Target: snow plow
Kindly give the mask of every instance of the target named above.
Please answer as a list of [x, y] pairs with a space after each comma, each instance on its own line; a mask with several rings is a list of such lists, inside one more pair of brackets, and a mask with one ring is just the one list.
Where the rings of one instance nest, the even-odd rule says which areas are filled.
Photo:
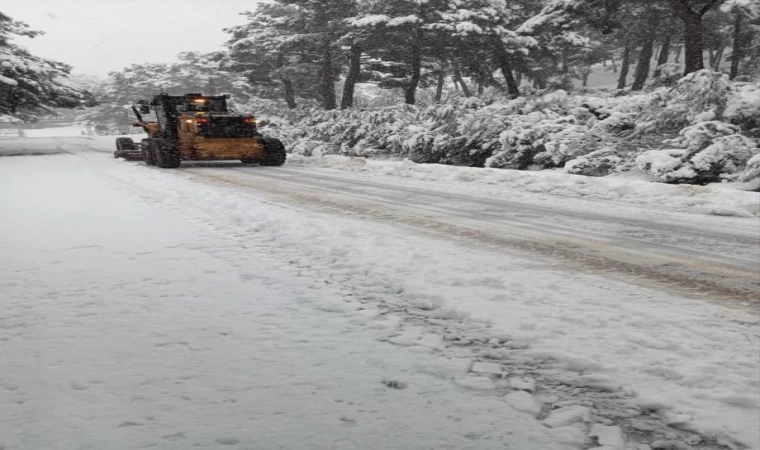
[[[191, 93], [180, 96], [158, 94], [149, 102], [138, 102], [140, 109], [131, 107], [138, 121], [133, 125], [143, 128], [148, 137], [138, 143], [129, 138], [117, 138], [114, 157], [130, 160], [143, 160], [148, 165], [153, 165], [163, 168], [178, 168], [182, 161], [203, 161], [238, 160], [245, 164], [259, 164], [263, 166], [281, 166], [286, 160], [285, 148], [281, 141], [261, 135], [258, 131], [256, 117], [232, 113], [227, 106], [228, 96], [207, 96]], [[143, 114], [155, 113], [156, 121], [144, 121]]]

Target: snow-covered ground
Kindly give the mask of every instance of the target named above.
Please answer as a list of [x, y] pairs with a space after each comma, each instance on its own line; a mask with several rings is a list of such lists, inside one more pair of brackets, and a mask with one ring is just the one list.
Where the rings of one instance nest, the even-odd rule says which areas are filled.
[[[530, 183], [513, 178], [495, 182], [492, 174], [479, 181], [474, 171], [352, 160], [291, 160], [296, 165], [279, 169], [216, 164], [163, 171], [110, 158], [112, 138], [2, 139], [0, 149], [21, 148], [63, 154], [0, 159], [0, 343], [5, 361], [0, 371], [0, 446], [9, 449], [70, 448], [157, 448], [464, 449], [603, 449], [608, 450], [760, 448], [757, 425], [760, 419], [757, 305], [728, 290], [721, 295], [695, 291], [656, 276], [693, 249], [692, 271], [721, 271], [726, 278], [751, 271], [758, 247], [757, 220], [746, 192], [694, 190], [695, 204], [667, 204], [667, 197], [688, 197], [683, 187], [664, 186], [659, 200], [633, 201], [638, 184], [619, 182], [630, 194], [604, 198], [602, 186], [591, 183], [572, 191], [579, 177], [543, 175]], [[651, 252], [654, 272], [620, 273]], [[556, 210], [544, 231], [523, 203], [531, 203], [533, 216]], [[597, 265], [583, 249], [592, 242], [608, 268]], [[703, 215], [722, 203], [739, 217]], [[490, 211], [471, 212], [489, 201]], [[583, 255], [575, 266], [567, 257]]]
[[760, 215], [760, 193], [737, 191], [725, 185], [715, 184], [707, 186], [671, 185], [647, 181], [644, 174], [614, 175], [603, 177], [589, 177], [550, 171], [523, 171], [485, 168], [475, 168], [434, 164], [416, 164], [408, 160], [400, 161], [386, 161], [330, 155], [322, 157], [306, 157], [292, 154], [289, 164], [310, 167], [326, 167], [363, 173], [387, 175], [424, 180], [448, 181], [513, 189], [536, 193], [544, 193], [566, 197], [587, 197], [635, 204], [658, 205], [662, 207], [718, 215], [749, 217]]

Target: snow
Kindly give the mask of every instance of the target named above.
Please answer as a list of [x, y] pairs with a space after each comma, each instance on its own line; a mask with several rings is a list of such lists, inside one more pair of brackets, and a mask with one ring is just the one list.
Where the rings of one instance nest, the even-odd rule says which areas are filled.
[[524, 391], [515, 391], [505, 396], [505, 401], [517, 411], [525, 412], [533, 417], [537, 417], [541, 411], [540, 405], [531, 394]]
[[597, 438], [598, 443], [602, 446], [601, 448], [608, 450], [624, 450], [625, 445], [625, 441], [623, 433], [619, 426], [607, 426], [599, 424], [594, 424], [589, 435]]
[[[416, 164], [409, 161], [385, 161], [334, 155], [308, 157], [289, 155], [289, 164], [311, 167], [327, 167], [350, 171], [423, 180], [450, 180], [486, 187], [496, 186], [512, 190], [522, 190], [534, 193], [546, 193], [566, 197], [578, 197], [604, 199], [627, 203], [653, 205], [706, 214], [722, 211], [741, 217], [760, 216], [760, 196], [756, 193], [722, 189], [718, 186], [694, 186], [668, 185], [633, 179], [610, 177], [596, 178], [545, 171], [535, 172], [500, 169], [473, 168], [431, 164]], [[648, 152], [639, 157], [642, 164], [651, 162], [658, 165], [670, 164], [672, 152], [664, 153]]]
[[420, 18], [415, 15], [407, 15], [409, 16], [395, 17], [387, 22], [387, 26], [391, 27], [395, 27], [418, 23], [420, 22]]
[[388, 15], [369, 15], [364, 17], [350, 20], [350, 24], [355, 27], [361, 27], [376, 26], [382, 24], [388, 23], [391, 19]]
[[[505, 443], [520, 448], [570, 449], [528, 416], [507, 410], [499, 397], [483, 397], [453, 387], [448, 379], [459, 372], [445, 367], [448, 358], [411, 352], [376, 339], [383, 334], [349, 321], [377, 307], [358, 303], [331, 286], [298, 272], [303, 271], [263, 249], [276, 234], [273, 223], [243, 251], [234, 235], [200, 219], [193, 205], [182, 206], [177, 192], [167, 191], [165, 197], [179, 202], [169, 209], [149, 184], [162, 178], [142, 169], [99, 157], [57, 156], [9, 159], [0, 163], [0, 178], [4, 186], [0, 202], [0, 272], [3, 287], [0, 335], [5, 359], [0, 373], [1, 445], [7, 449], [65, 448], [244, 448], [381, 449], [414, 448], [500, 449]], [[248, 212], [262, 212], [268, 221], [285, 219], [255, 200]], [[339, 312], [317, 308], [330, 300], [345, 305]], [[378, 315], [369, 322], [384, 322], [384, 316]], [[423, 371], [436, 366], [436, 376]]]
[[0, 123], [18, 123], [22, 121], [12, 116], [5, 114], [0, 114]]
[[15, 80], [4, 76], [2, 75], [0, 75], [0, 83], [4, 83], [4, 84], [12, 86], [16, 86], [18, 85], [18, 81]]
[[732, 12], [736, 10], [740, 10], [750, 18], [756, 18], [760, 17], [760, 3], [757, 2], [757, 0], [728, 0], [720, 5], [720, 10], [724, 12]]
[[542, 422], [551, 428], [555, 428], [567, 426], [579, 422], [590, 422], [590, 413], [589, 408], [581, 406], [571, 406], [567, 407], [561, 408], [551, 412], [547, 418]]
[[[162, 171], [111, 158], [112, 139], [82, 137], [20, 140], [40, 147], [51, 146], [67, 154], [0, 159], [0, 267], [3, 287], [0, 339], [11, 364], [0, 369], [3, 430], [0, 445], [10, 448], [50, 448], [61, 442], [97, 448], [186, 448], [193, 443], [208, 448], [237, 445], [255, 448], [460, 448], [581, 449], [595, 424], [644, 418], [656, 423], [646, 442], [685, 441], [681, 429], [753, 448], [760, 444], [753, 427], [757, 420], [757, 315], [747, 308], [659, 291], [633, 281], [578, 271], [542, 260], [468, 244], [464, 240], [423, 234], [395, 225], [396, 216], [383, 223], [315, 211], [227, 183], [211, 183], [196, 169]], [[581, 179], [586, 197], [604, 198], [602, 186], [569, 174], [531, 173], [350, 159], [297, 157], [288, 162], [305, 168], [373, 172], [394, 183], [404, 177], [485, 186], [498, 174], [510, 189], [570, 193], [560, 201], [575, 205]], [[746, 192], [592, 179], [630, 192], [615, 199], [653, 205], [668, 219], [677, 217], [666, 209], [684, 199], [688, 190], [706, 205], [740, 208]], [[548, 415], [534, 420], [528, 392], [511, 378], [527, 380], [529, 371]], [[612, 446], [614, 431], [596, 427], [600, 445]], [[712, 220], [728, 226], [743, 219], [695, 216], [694, 222]], [[661, 429], [668, 418], [678, 418], [674, 438]], [[221, 166], [210, 173], [223, 177], [233, 173]], [[502, 366], [509, 378], [503, 380], [491, 364]], [[472, 181], [450, 181], [466, 173]]]

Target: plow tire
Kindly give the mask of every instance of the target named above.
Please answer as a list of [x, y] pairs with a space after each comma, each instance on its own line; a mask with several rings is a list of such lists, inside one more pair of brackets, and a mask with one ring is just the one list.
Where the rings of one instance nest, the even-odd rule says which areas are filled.
[[130, 138], [117, 138], [116, 141], [116, 149], [119, 150], [135, 150], [136, 148], [134, 141]]
[[280, 140], [273, 138], [262, 138], [265, 152], [265, 156], [261, 159], [260, 164], [262, 166], [281, 166], [285, 163], [287, 156], [284, 144]]
[[158, 167], [163, 168], [176, 168], [180, 166], [181, 161], [179, 153], [175, 147], [168, 142], [163, 140], [155, 139], [152, 142], [152, 149], [155, 156], [155, 162]]

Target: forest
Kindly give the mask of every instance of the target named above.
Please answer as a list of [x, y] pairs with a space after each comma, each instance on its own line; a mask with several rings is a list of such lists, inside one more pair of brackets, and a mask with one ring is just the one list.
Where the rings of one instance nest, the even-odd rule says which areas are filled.
[[133, 64], [103, 79], [69, 77], [70, 66], [36, 57], [15, 46], [10, 36], [40, 33], [0, 13], [0, 114], [24, 121], [61, 107], [79, 107], [79, 120], [90, 122], [100, 134], [128, 133], [131, 120], [129, 105], [159, 92], [231, 93], [237, 109], [260, 116], [263, 131], [284, 139], [291, 151], [309, 156], [330, 154], [405, 159], [416, 162], [527, 170], [550, 169], [576, 174], [598, 176], [637, 170], [656, 182], [702, 184], [729, 181], [760, 189], [760, 1], [750, 0], [276, 0], [254, 4], [252, 10], [241, 12], [244, 23], [226, 28], [227, 39], [216, 52], [202, 53], [189, 49], [167, 63]]

